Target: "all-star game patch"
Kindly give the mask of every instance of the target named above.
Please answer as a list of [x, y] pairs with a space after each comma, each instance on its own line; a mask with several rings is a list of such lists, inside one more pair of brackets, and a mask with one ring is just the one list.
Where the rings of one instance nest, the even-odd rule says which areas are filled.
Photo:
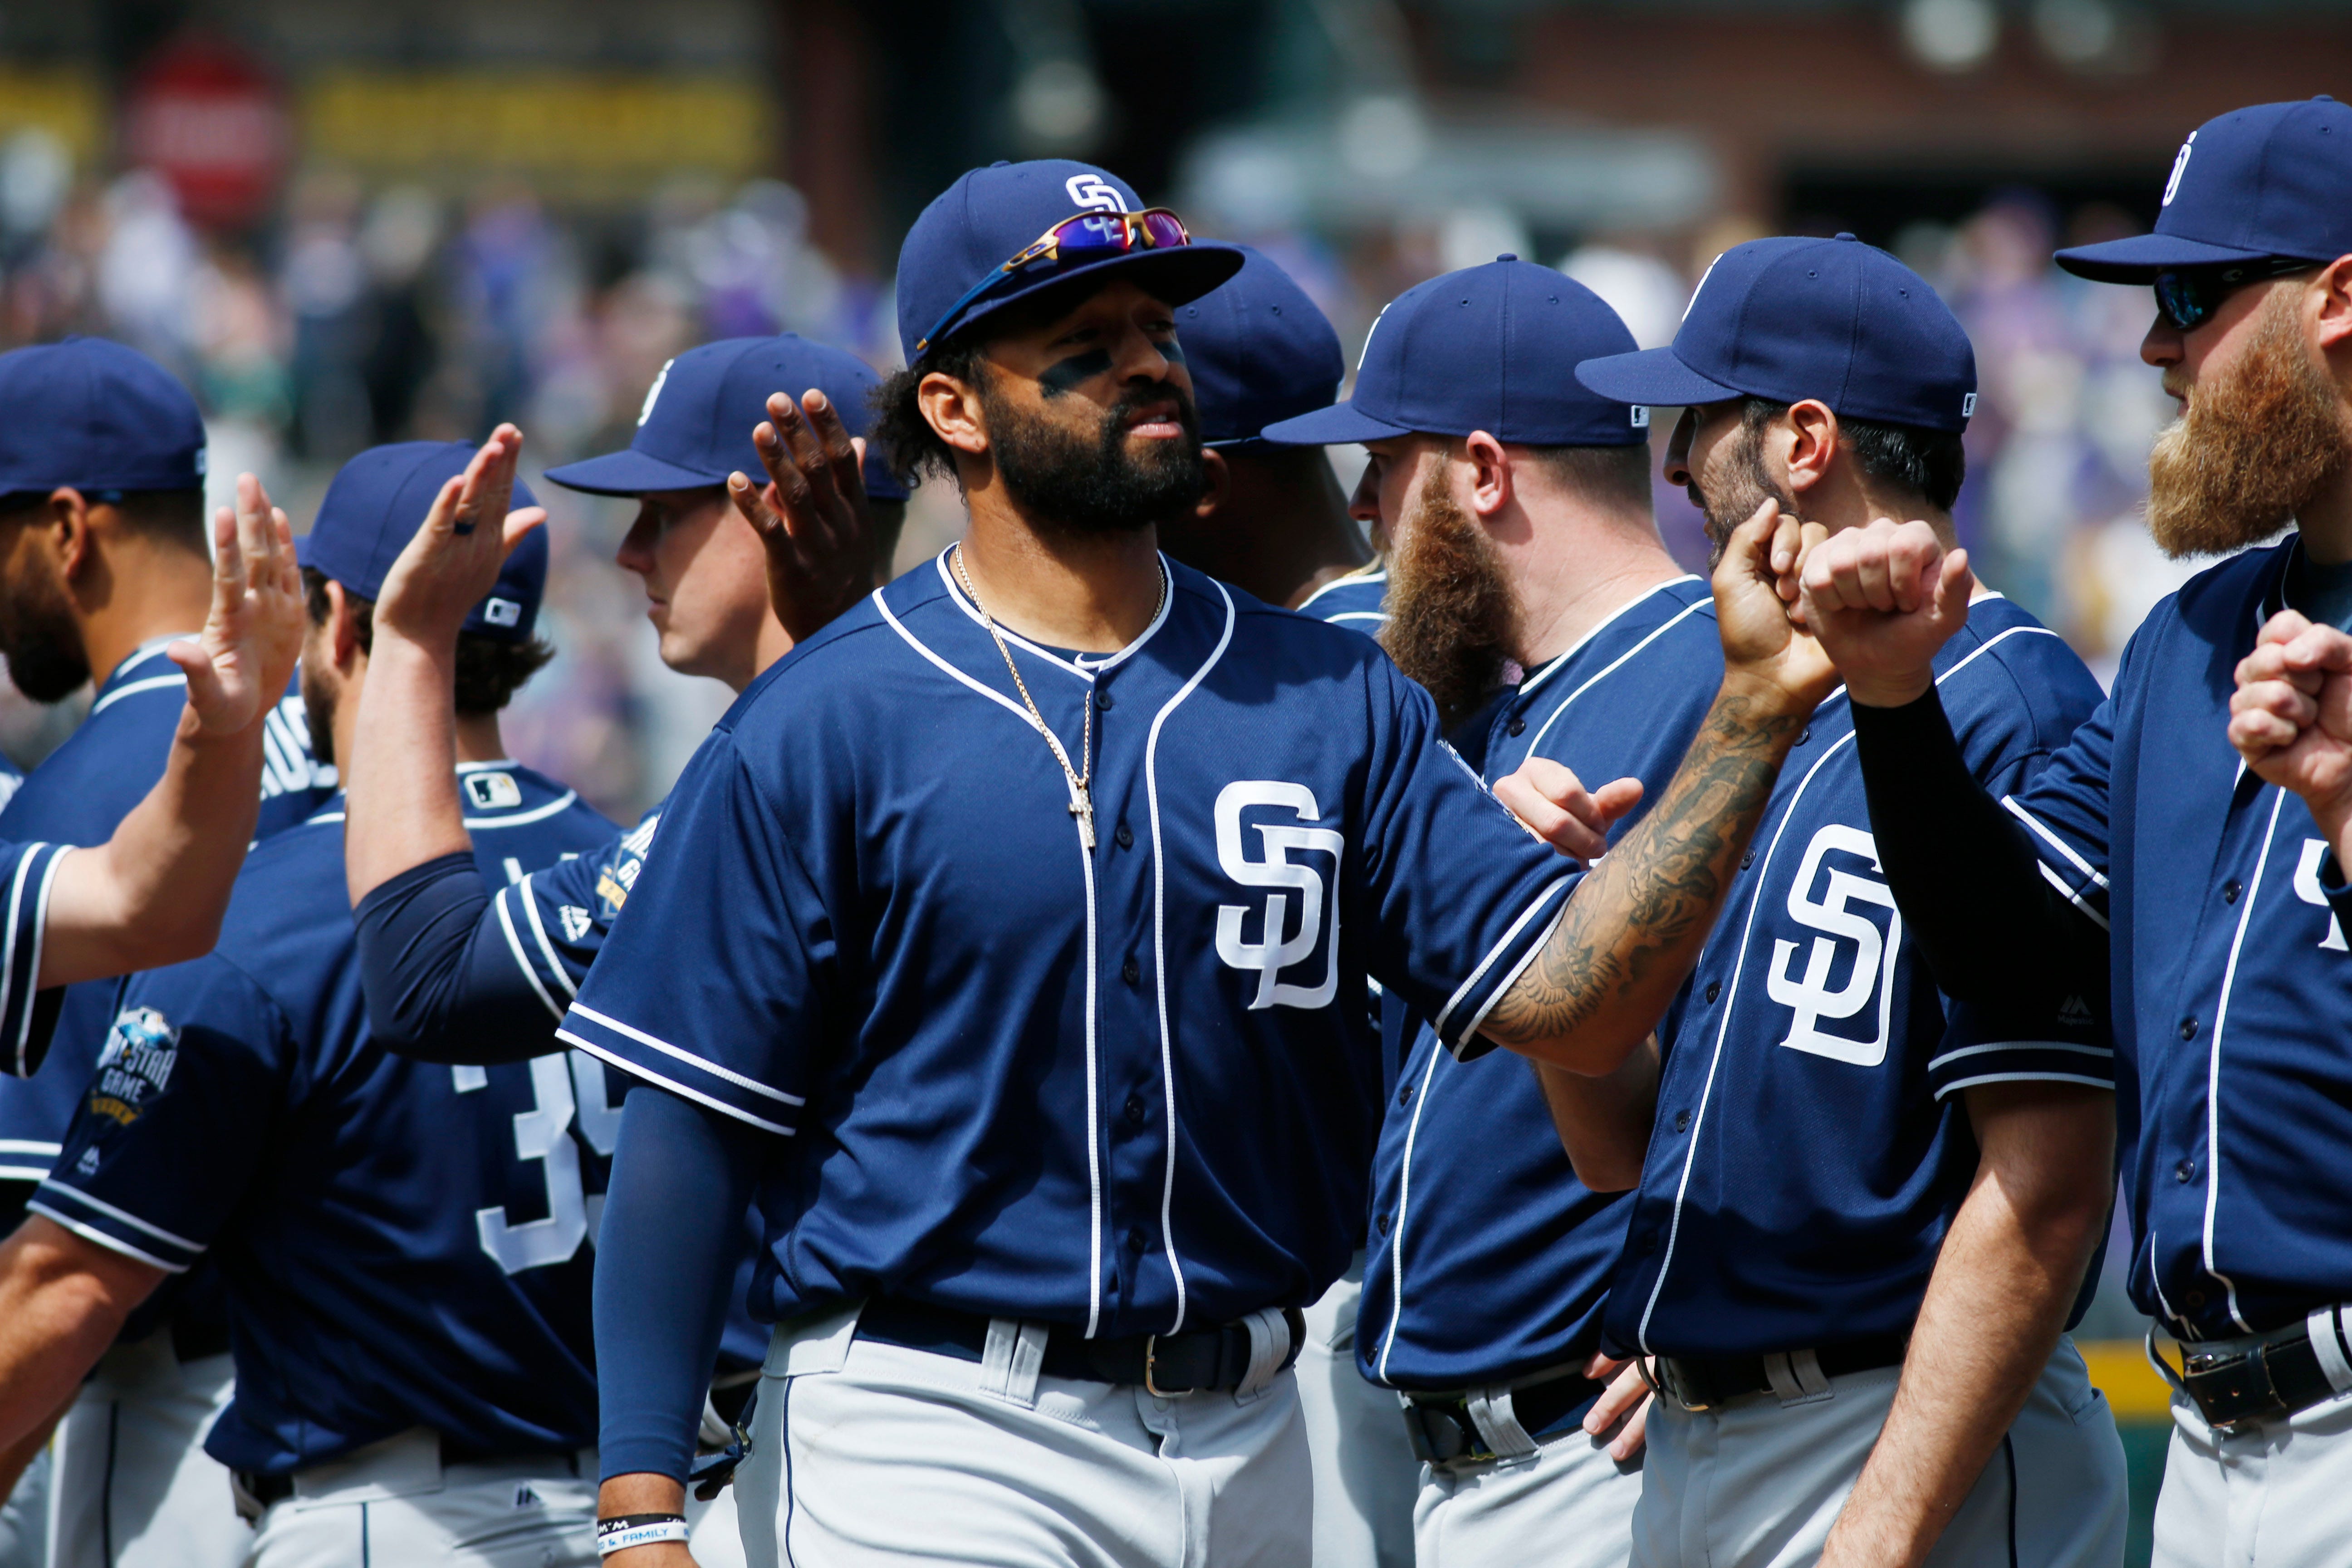
[[149, 1103], [165, 1090], [176, 1062], [179, 1034], [159, 1012], [146, 1006], [126, 1010], [115, 1019], [100, 1057], [89, 1100], [89, 1110], [126, 1126], [137, 1120]]

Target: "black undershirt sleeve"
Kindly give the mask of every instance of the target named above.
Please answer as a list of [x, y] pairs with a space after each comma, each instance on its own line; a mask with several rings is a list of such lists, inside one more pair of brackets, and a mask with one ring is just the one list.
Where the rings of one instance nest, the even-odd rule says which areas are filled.
[[1988, 1006], [2007, 1006], [2055, 995], [2104, 993], [2107, 961], [2106, 934], [2045, 879], [2027, 832], [1980, 786], [1971, 773], [1933, 687], [1922, 698], [1897, 709], [1853, 705], [1856, 746], [1880, 864], [1899, 908], [1941, 990], [1953, 998]]

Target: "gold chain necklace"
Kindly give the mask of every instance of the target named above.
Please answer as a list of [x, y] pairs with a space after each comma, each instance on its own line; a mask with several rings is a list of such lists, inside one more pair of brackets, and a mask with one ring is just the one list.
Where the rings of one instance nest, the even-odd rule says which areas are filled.
[[[996, 622], [982, 602], [970, 576], [960, 542], [953, 549], [953, 565], [957, 578], [977, 609], [1009, 671], [1034, 727], [1045, 740], [1065, 775], [1073, 797], [1066, 808], [1077, 820], [1082, 847], [1090, 853], [1097, 847], [1091, 793], [1091, 734], [1095, 699], [1090, 688], [1084, 703], [1082, 768], [1073, 771], [1062, 743], [1045, 721], [1022, 676]], [[1160, 593], [1151, 619], [1156, 622], [1166, 603], [1168, 582], [1164, 568], [1160, 575]]]

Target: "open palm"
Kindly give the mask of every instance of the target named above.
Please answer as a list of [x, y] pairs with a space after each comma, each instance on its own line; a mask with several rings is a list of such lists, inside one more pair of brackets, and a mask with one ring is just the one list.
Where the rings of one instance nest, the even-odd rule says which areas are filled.
[[299, 658], [306, 623], [303, 592], [287, 515], [273, 506], [257, 478], [247, 472], [237, 479], [236, 508], [217, 508], [214, 521], [214, 590], [205, 626], [197, 639], [174, 641], [164, 651], [187, 678], [188, 702], [204, 730], [220, 734], [242, 731], [283, 693]]

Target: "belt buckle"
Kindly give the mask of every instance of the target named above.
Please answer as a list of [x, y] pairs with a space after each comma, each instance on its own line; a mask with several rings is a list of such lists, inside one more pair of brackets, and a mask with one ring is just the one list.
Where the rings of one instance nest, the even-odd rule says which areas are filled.
[[1156, 1350], [1158, 1334], [1147, 1334], [1144, 1354], [1144, 1368], [1143, 1385], [1150, 1395], [1161, 1398], [1179, 1398], [1198, 1391], [1197, 1387], [1173, 1391], [1160, 1388], [1156, 1383]]
[[1670, 1401], [1687, 1413], [1702, 1413], [1712, 1407], [1707, 1403], [1695, 1403], [1685, 1395], [1682, 1386], [1682, 1379], [1674, 1373], [1671, 1357], [1644, 1357], [1637, 1355], [1633, 1361], [1643, 1381], [1657, 1397]]

